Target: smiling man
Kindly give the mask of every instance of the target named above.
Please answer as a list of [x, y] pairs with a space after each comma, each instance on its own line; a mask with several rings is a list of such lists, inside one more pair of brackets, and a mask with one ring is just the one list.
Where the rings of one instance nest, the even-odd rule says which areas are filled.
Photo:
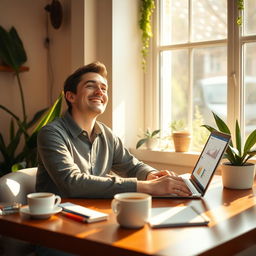
[[[116, 193], [137, 191], [157, 195], [161, 195], [171, 193], [175, 193], [182, 196], [188, 196], [190, 193], [182, 179], [171, 172], [167, 171], [158, 171], [151, 167], [141, 162], [129, 153], [129, 152], [123, 145], [121, 140], [116, 136], [112, 132], [107, 126], [102, 123], [97, 121], [97, 117], [105, 111], [108, 101], [108, 93], [107, 72], [103, 63], [95, 62], [80, 68], [68, 77], [64, 85], [64, 91], [68, 109], [62, 117], [43, 127], [38, 136], [38, 170], [36, 184], [36, 191], [46, 191], [55, 193], [63, 197], [108, 198], [113, 197]], [[111, 175], [112, 172], [116, 174]]]

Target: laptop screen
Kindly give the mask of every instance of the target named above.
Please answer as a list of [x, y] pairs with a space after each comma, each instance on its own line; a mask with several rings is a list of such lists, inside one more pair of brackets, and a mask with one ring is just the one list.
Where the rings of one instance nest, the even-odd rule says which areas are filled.
[[211, 133], [197, 162], [191, 176], [192, 179], [201, 190], [205, 190], [210, 182], [211, 179], [228, 145], [230, 139], [230, 135], [229, 135], [215, 131]]

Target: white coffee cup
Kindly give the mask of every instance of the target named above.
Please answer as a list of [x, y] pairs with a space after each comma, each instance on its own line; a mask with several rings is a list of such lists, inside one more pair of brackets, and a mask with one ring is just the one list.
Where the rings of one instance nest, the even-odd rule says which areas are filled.
[[56, 206], [61, 203], [61, 197], [52, 193], [44, 192], [40, 192], [38, 193], [31, 193], [27, 195], [27, 200], [30, 213], [35, 214], [42, 214], [51, 213]]
[[140, 228], [144, 226], [147, 222], [150, 216], [152, 200], [151, 196], [144, 193], [130, 192], [128, 193], [124, 193], [116, 194], [113, 199], [111, 205], [113, 211], [116, 215], [117, 221], [122, 227], [131, 228]]

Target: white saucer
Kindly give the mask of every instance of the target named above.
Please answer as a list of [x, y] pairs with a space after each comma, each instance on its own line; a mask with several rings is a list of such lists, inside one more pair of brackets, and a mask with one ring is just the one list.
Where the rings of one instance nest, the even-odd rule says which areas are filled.
[[61, 207], [55, 207], [50, 213], [38, 214], [32, 213], [29, 211], [29, 207], [27, 206], [23, 206], [25, 207], [20, 208], [20, 213], [22, 213], [28, 215], [32, 218], [37, 219], [46, 219], [53, 215], [54, 214], [58, 213], [63, 210], [62, 209]]

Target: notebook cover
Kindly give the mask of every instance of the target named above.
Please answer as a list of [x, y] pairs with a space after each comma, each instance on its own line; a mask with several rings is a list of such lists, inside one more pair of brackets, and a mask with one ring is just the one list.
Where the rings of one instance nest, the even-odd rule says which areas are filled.
[[59, 205], [63, 210], [64, 211], [84, 217], [86, 222], [90, 223], [98, 221], [106, 220], [108, 218], [108, 214], [94, 210], [90, 209], [86, 207], [68, 202], [67, 203], [63, 203]]
[[151, 216], [149, 220], [149, 225], [153, 228], [170, 227], [191, 226], [197, 226], [206, 225], [209, 223], [209, 219], [196, 211], [193, 207], [189, 206], [177, 206], [175, 207], [167, 207], [153, 208], [152, 207]]

